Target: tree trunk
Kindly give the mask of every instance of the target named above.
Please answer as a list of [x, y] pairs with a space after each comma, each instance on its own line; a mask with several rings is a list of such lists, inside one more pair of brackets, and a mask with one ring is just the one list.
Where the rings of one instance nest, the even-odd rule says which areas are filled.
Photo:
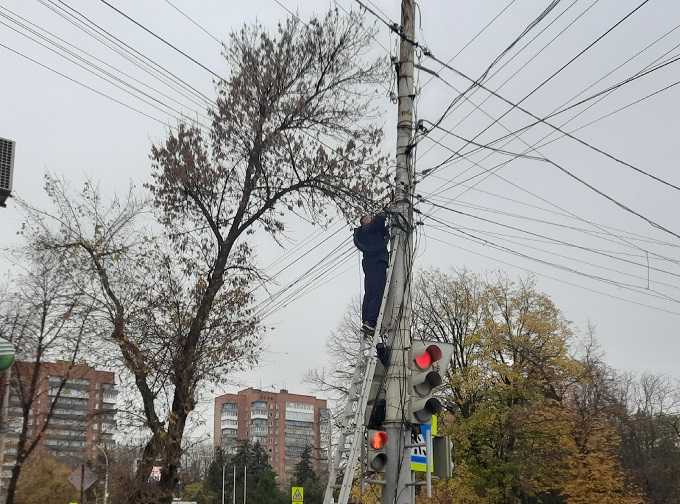
[[17, 487], [22, 467], [25, 460], [24, 453], [27, 440], [28, 424], [28, 420], [26, 416], [22, 423], [22, 428], [17, 445], [16, 460], [11, 473], [11, 477], [8, 486], [5, 504], [14, 504]]

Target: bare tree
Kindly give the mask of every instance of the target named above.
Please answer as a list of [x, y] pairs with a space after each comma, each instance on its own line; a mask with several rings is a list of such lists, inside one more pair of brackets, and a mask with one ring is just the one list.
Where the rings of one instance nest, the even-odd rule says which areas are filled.
[[[77, 363], [88, 328], [90, 309], [79, 296], [69, 289], [64, 264], [58, 255], [37, 254], [29, 250], [29, 261], [24, 273], [13, 279], [14, 289], [8, 289], [10, 294], [0, 306], [0, 335], [11, 341], [17, 350], [17, 359], [11, 370], [10, 397], [19, 404], [20, 416], [13, 422], [14, 432], [18, 434], [15, 459], [7, 490], [7, 504], [13, 504], [22, 468], [39, 444], [49, 426], [68, 379], [77, 378]], [[48, 361], [55, 359], [64, 360], [65, 370], [60, 377], [46, 385]]]
[[[48, 177], [47, 189], [57, 210], [50, 217], [29, 209], [33, 242], [42, 250], [67, 251], [73, 271], [72, 282], [94, 302], [101, 320], [109, 326], [108, 347], [116, 349], [136, 388], [143, 421], [150, 433], [129, 499], [133, 502], [169, 502], [176, 485], [184, 432], [201, 384], [223, 380], [230, 372], [246, 367], [254, 361], [262, 329], [253, 307], [253, 282], [260, 278], [249, 237], [259, 230], [276, 240], [285, 230], [286, 214], [303, 215], [322, 225], [338, 214], [351, 219], [384, 193], [388, 180], [385, 157], [380, 154], [381, 130], [370, 122], [375, 85], [386, 76], [381, 61], [366, 61], [371, 35], [354, 15], [344, 18], [334, 12], [306, 24], [293, 17], [271, 34], [258, 25], [233, 34], [223, 52], [231, 73], [228, 80], [219, 82], [211, 130], [207, 136], [199, 128], [181, 123], [165, 142], [152, 148], [152, 180], [147, 184], [156, 214], [166, 233], [153, 235], [141, 225], [147, 207], [132, 194], [106, 205], [97, 186], [88, 183], [76, 198], [60, 180]], [[150, 492], [144, 485], [152, 466], [161, 462], [161, 483]]]

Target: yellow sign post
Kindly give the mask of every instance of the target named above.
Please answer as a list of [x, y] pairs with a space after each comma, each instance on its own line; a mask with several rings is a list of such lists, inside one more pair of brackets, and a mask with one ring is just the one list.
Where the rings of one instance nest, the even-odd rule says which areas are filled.
[[303, 500], [304, 494], [304, 488], [302, 487], [292, 487], [291, 493], [292, 499], [292, 504], [303, 504], [304, 498]]

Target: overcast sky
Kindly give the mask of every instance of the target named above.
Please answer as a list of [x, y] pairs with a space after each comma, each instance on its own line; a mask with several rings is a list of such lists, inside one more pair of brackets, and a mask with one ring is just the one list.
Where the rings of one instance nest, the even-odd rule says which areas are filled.
[[[546, 162], [520, 158], [500, 168], [496, 175], [464, 180], [509, 158], [486, 150], [470, 157], [478, 166], [466, 161], [449, 164], [423, 180], [418, 191], [439, 204], [576, 245], [571, 247], [477, 219], [421, 204], [421, 211], [484, 240], [487, 244], [452, 235], [433, 220], [425, 219], [420, 231], [417, 267], [465, 268], [482, 273], [501, 269], [516, 277], [534, 271], [539, 288], [550, 295], [579, 332], [591, 320], [609, 363], [620, 370], [678, 375], [680, 305], [679, 276], [680, 241], [612, 203]], [[17, 140], [14, 193], [38, 205], [46, 205], [41, 179], [46, 170], [65, 176], [77, 187], [87, 176], [100, 181], [109, 193], [148, 179], [150, 144], [163, 139], [167, 127], [0, 47], [0, 136]], [[266, 319], [273, 328], [259, 368], [233, 378], [239, 384], [311, 392], [302, 379], [309, 369], [326, 364], [325, 340], [361, 287], [359, 257], [355, 254], [317, 288]], [[535, 115], [544, 117], [657, 39], [661, 39], [582, 95], [581, 99], [634, 74], [657, 59], [662, 62], [680, 53], [680, 3], [675, 0], [651, 0], [521, 104]], [[443, 61], [456, 56], [451, 65], [475, 78], [550, 2], [535, 0], [421, 0], [417, 38]], [[640, 0], [564, 0], [493, 69], [492, 73], [508, 62], [486, 85], [495, 89], [513, 76], [497, 93], [516, 103], [639, 4]], [[581, 139], [639, 168], [680, 186], [677, 154], [679, 85], [575, 132]], [[678, 192], [565, 137], [532, 155], [545, 157], [654, 222], [680, 234]], [[218, 73], [227, 74], [217, 42], [162, 0], [112, 0], [113, 4]], [[209, 96], [214, 96], [211, 75], [96, 0], [71, 0], [67, 3]], [[270, 28], [289, 14], [273, 0], [173, 0], [175, 4], [216, 38], [257, 21]], [[4, 0], [0, 5], [180, 101], [185, 100], [61, 18], [37, 0]], [[176, 119], [151, 108], [0, 24], [0, 43], [157, 118], [174, 123]], [[679, 80], [680, 63], [675, 63], [621, 88], [565, 126], [570, 131]], [[458, 91], [470, 83], [424, 56], [420, 64], [439, 73], [449, 84], [421, 72], [418, 118], [435, 122]], [[464, 138], [472, 138], [510, 107], [480, 90], [469, 96], [482, 111], [465, 101], [442, 124]], [[419, 145], [417, 171], [432, 167], [465, 143], [437, 130]], [[284, 273], [272, 293], [293, 280], [351, 234], [348, 226]], [[534, 121], [516, 109], [477, 139], [483, 144]], [[257, 255], [274, 272], [296, 257], [265, 240]], [[395, 110], [385, 91], [378, 94], [386, 133], [385, 152], [394, 150]], [[11, 243], [21, 220], [12, 201], [0, 213], [0, 232], [4, 243]], [[308, 248], [331, 234], [316, 231], [303, 223], [291, 227], [290, 246], [302, 243]], [[281, 0], [304, 18], [328, 8], [333, 2], [314, 0]], [[394, 52], [396, 40], [379, 24], [374, 53]], [[385, 17], [399, 20], [399, 0], [375, 0]], [[530, 145], [552, 131], [541, 125], [521, 136]], [[515, 138], [502, 148], [519, 153], [528, 147]], [[551, 119], [560, 125], [586, 105]], [[470, 44], [475, 35], [507, 5], [507, 9]], [[357, 9], [351, 0], [337, 0], [340, 7]], [[521, 256], [493, 248], [492, 243], [519, 252]], [[447, 181], [457, 176], [458, 187], [449, 188]], [[195, 115], [196, 106], [181, 109]], [[366, 24], [375, 20], [367, 13]]]

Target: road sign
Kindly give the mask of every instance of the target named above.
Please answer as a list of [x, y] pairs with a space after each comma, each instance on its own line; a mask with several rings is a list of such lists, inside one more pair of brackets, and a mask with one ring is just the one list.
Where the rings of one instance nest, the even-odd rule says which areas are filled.
[[79, 465], [77, 468], [73, 470], [71, 474], [69, 475], [68, 480], [76, 489], [80, 490], [81, 486], [81, 471], [83, 476], [82, 483], [82, 487], [84, 491], [88, 490], [97, 480], [96, 476], [86, 465], [83, 471]]
[[[425, 447], [417, 447], [411, 449], [411, 470], [415, 472], [425, 472], [427, 464], [427, 452]], [[431, 418], [431, 423], [423, 424], [419, 424], [420, 432], [416, 435], [412, 436], [412, 444], [421, 444], [425, 443], [427, 432], [431, 430], [433, 436], [437, 435], [437, 417], [436, 415]]]
[[292, 487], [291, 493], [292, 499], [292, 504], [303, 504], [304, 488], [302, 487]]

